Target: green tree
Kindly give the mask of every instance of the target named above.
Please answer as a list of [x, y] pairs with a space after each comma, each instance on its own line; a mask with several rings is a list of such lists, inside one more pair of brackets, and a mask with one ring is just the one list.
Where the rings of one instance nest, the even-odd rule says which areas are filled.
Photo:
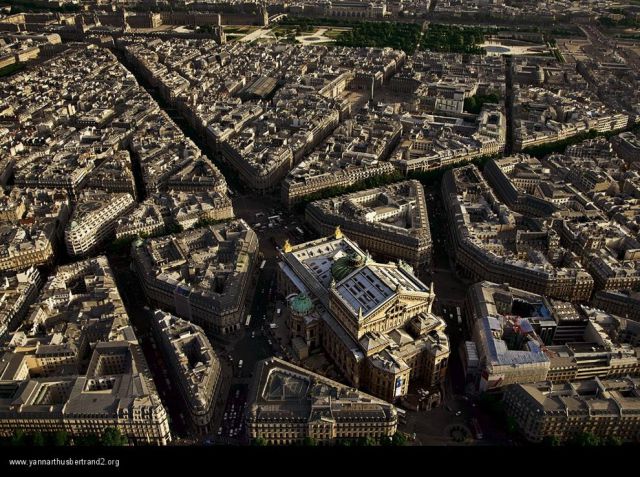
[[39, 431], [32, 435], [32, 444], [35, 446], [44, 446], [45, 444], [45, 438], [41, 431], [40, 433]]
[[8, 76], [17, 72], [25, 68], [25, 67], [24, 63], [14, 63], [1, 68], [0, 69], [0, 77], [3, 77]]
[[352, 445], [352, 441], [348, 439], [338, 439], [335, 444], [338, 447], [351, 447]]
[[618, 133], [622, 131], [616, 131], [605, 133], [600, 133], [595, 130], [589, 130], [589, 131], [578, 134], [563, 140], [529, 147], [523, 149], [524, 153], [528, 154], [540, 159], [552, 153], [561, 153], [565, 151], [566, 147], [583, 141], [588, 139], [592, 139], [601, 136], [606, 137], [610, 137], [610, 135]]
[[108, 247], [110, 252], [115, 253], [128, 253], [132, 243], [137, 239], [137, 235], [132, 237], [125, 237], [113, 240]]
[[471, 112], [473, 112], [477, 110], [479, 111], [479, 109], [475, 95], [464, 99], [464, 111]]
[[53, 434], [52, 439], [53, 445], [58, 446], [63, 446], [67, 445], [69, 439], [68, 434], [66, 431], [57, 431]]
[[168, 234], [180, 233], [180, 232], [184, 231], [184, 228], [178, 223], [170, 223], [172, 224], [167, 224], [165, 227], [165, 232]]
[[107, 427], [104, 431], [100, 439], [100, 444], [106, 446], [121, 446], [127, 443], [126, 439], [117, 428]]
[[597, 436], [592, 433], [588, 432], [583, 432], [576, 435], [572, 441], [573, 444], [579, 446], [584, 447], [588, 447], [599, 446], [601, 443], [601, 439]]
[[543, 440], [543, 444], [550, 447], [555, 447], [560, 446], [560, 439], [555, 435], [551, 435], [553, 436], [546, 436]]
[[211, 225], [215, 225], [225, 221], [226, 220], [222, 219], [200, 218], [194, 225], [193, 228], [195, 229], [200, 228], [207, 227]]
[[396, 22], [360, 22], [353, 25], [351, 30], [344, 32], [336, 38], [336, 44], [340, 46], [355, 47], [390, 47], [395, 49], [402, 50], [409, 54], [414, 52], [420, 39], [420, 26], [416, 24]]
[[356, 445], [359, 446], [375, 446], [377, 445], [377, 441], [373, 438], [369, 436], [365, 437], [361, 437], [356, 440]]
[[402, 446], [406, 445], [407, 441], [406, 436], [400, 432], [396, 432], [392, 437], [392, 444], [395, 446]]
[[605, 445], [610, 446], [622, 446], [623, 442], [623, 441], [620, 437], [616, 436], [610, 436], [605, 440]]
[[485, 50], [477, 45], [483, 42], [485, 33], [491, 33], [490, 29], [475, 27], [463, 27], [452, 25], [430, 24], [425, 32], [421, 42], [421, 48], [425, 50], [471, 54], [486, 54]]
[[26, 436], [23, 430], [21, 429], [16, 429], [13, 433], [13, 434], [10, 441], [11, 445], [18, 446], [24, 446], [26, 443]]
[[268, 445], [268, 441], [262, 437], [258, 437], [254, 439], [253, 439], [251, 443], [252, 445], [257, 446], [266, 446]]
[[306, 436], [303, 441], [303, 446], [315, 446], [317, 445], [317, 441], [313, 438]]
[[479, 114], [482, 108], [485, 103], [497, 103], [500, 101], [500, 97], [497, 93], [493, 92], [489, 92], [486, 94], [477, 94], [464, 100], [464, 111], [474, 114]]

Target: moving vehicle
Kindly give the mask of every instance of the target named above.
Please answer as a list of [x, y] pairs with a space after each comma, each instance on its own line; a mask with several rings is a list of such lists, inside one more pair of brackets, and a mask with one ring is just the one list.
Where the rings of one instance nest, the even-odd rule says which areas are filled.
[[396, 408], [398, 419], [398, 421], [401, 423], [406, 423], [406, 411], [400, 408]]

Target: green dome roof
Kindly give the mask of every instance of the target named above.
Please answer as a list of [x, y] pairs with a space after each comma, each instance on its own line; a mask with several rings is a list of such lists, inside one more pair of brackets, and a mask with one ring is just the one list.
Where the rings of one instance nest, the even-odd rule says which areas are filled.
[[298, 314], [302, 315], [306, 315], [313, 310], [314, 306], [312, 301], [306, 294], [302, 293], [292, 299], [291, 304], [292, 310]]
[[339, 258], [332, 264], [331, 268], [331, 272], [333, 277], [336, 281], [340, 281], [346, 277], [354, 270], [364, 265], [365, 261], [363, 257], [357, 254], [353, 254]]

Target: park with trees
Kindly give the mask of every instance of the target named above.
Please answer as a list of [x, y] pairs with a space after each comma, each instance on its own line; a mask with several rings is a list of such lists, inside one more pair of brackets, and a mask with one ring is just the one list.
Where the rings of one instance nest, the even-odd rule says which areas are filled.
[[425, 32], [421, 42], [421, 49], [440, 52], [471, 54], [486, 54], [485, 50], [477, 45], [484, 43], [485, 35], [485, 29], [480, 27], [473, 27], [449, 25], [430, 24]]
[[32, 446], [36, 447], [47, 446], [71, 446], [69, 445], [94, 447], [97, 446], [123, 446], [128, 444], [128, 440], [116, 427], [106, 427], [101, 435], [94, 434], [72, 437], [68, 432], [61, 430], [49, 433], [45, 433], [38, 431], [32, 433], [28, 433], [21, 429], [16, 429], [11, 436], [0, 438], [0, 446]]

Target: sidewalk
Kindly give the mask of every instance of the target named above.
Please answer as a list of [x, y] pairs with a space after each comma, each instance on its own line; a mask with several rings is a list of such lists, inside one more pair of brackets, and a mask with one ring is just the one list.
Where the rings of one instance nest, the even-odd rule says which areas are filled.
[[220, 426], [226, 405], [227, 398], [229, 394], [233, 379], [232, 370], [227, 360], [221, 359], [221, 375], [215, 391], [214, 404], [214, 411], [210, 421], [210, 432], [209, 436], [202, 436], [202, 440], [209, 438], [210, 436], [214, 438], [217, 436], [217, 431]]

